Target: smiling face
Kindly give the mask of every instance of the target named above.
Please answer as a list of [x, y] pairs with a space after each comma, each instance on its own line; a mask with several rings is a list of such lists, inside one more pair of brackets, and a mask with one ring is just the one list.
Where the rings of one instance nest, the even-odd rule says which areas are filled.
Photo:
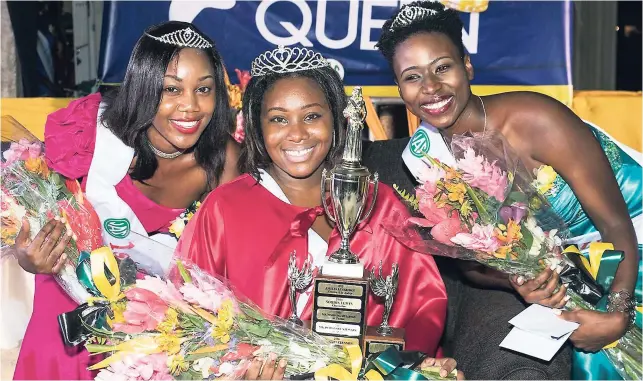
[[332, 145], [333, 135], [333, 120], [332, 113], [322, 89], [314, 80], [303, 77], [283, 78], [274, 83], [264, 95], [261, 110], [261, 127], [266, 150], [272, 161], [273, 170], [279, 175], [285, 175], [290, 178], [299, 179], [308, 178], [321, 172], [322, 165], [326, 158]]
[[155, 117], [148, 135], [154, 146], [163, 151], [170, 152], [189, 149], [195, 145], [211, 119], [215, 108], [214, 70], [205, 52], [197, 49], [185, 48], [180, 51], [172, 62], [168, 66], [163, 82], [163, 88], [162, 97]]
[[411, 36], [396, 47], [393, 59], [393, 67], [401, 96], [407, 106], [414, 114], [430, 124], [438, 128], [447, 128], [453, 125], [464, 110], [471, 95], [470, 82], [473, 78], [473, 70], [468, 56], [462, 59], [455, 44], [444, 34], [434, 32], [430, 33], [419, 33]]

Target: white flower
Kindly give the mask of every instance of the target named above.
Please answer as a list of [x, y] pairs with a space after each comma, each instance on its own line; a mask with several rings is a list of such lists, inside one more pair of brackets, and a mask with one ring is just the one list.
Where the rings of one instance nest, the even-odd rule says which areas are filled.
[[536, 256], [540, 255], [542, 246], [546, 239], [547, 238], [543, 230], [537, 225], [537, 220], [531, 215], [527, 217], [524, 225], [529, 231], [532, 235], [533, 239], [532, 244], [529, 251], [529, 255]]
[[225, 375], [229, 375], [233, 373], [235, 369], [234, 365], [228, 362], [224, 362], [224, 363], [220, 365], [219, 370], [216, 376], [218, 377], [225, 374]]
[[197, 371], [202, 373], [202, 377], [203, 379], [207, 379], [209, 377], [210, 373], [210, 369], [211, 367], [214, 363], [214, 359], [213, 359], [209, 357], [204, 357], [195, 361], [193, 365], [193, 369]]

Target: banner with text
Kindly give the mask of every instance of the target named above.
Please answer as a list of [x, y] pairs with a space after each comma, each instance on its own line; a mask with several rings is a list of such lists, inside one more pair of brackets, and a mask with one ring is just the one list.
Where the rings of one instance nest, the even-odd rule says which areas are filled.
[[[214, 40], [234, 81], [233, 68], [248, 70], [253, 59], [262, 52], [274, 49], [278, 45], [298, 45], [313, 48], [329, 58], [348, 86], [364, 86], [367, 94], [374, 96], [398, 96], [390, 67], [375, 47], [382, 25], [398, 8], [411, 1], [384, 0], [316, 1], [290, 0], [240, 1], [228, 0], [193, 1], [174, 0], [170, 1], [114, 1], [105, 3], [99, 79], [104, 83], [117, 83], [122, 80], [133, 46], [148, 26], [169, 20], [191, 21]], [[450, 6], [462, 11], [464, 45], [470, 54], [475, 71], [474, 89], [480, 95], [505, 90], [529, 89], [546, 93], [566, 102], [571, 94], [571, 6], [569, 1], [524, 1], [442, 0]]]

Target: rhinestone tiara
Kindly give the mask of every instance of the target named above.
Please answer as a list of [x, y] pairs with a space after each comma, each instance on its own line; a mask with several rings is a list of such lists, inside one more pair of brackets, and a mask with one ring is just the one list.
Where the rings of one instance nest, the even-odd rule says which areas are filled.
[[305, 48], [292, 48], [281, 46], [271, 51], [267, 51], [258, 56], [252, 63], [251, 68], [251, 76], [255, 77], [273, 73], [290, 73], [329, 66], [328, 62], [321, 54]]
[[207, 49], [212, 48], [212, 44], [205, 39], [198, 33], [187, 26], [186, 28], [162, 35], [163, 36], [158, 37], [145, 33], [148, 37], [161, 42], [167, 44], [188, 48]]
[[403, 27], [407, 26], [411, 24], [416, 21], [425, 19], [438, 13], [436, 12], [438, 11], [417, 6], [407, 6], [396, 16], [389, 30], [392, 32], [397, 29]]

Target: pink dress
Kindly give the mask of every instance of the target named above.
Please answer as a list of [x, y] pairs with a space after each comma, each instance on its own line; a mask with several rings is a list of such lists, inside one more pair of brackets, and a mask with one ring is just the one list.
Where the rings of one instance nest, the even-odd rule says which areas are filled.
[[[70, 380], [93, 379], [96, 372], [87, 371], [87, 367], [99, 361], [101, 356], [90, 357], [82, 345], [72, 348], [64, 345], [57, 321], [57, 315], [74, 310], [78, 306], [59, 286], [51, 275], [36, 275], [34, 304], [33, 311], [22, 345], [13, 379], [61, 379]], [[71, 102], [67, 108], [59, 110], [49, 115], [45, 128], [46, 159], [49, 167], [70, 178], [83, 178], [87, 175], [93, 156], [98, 108], [101, 99], [100, 94], [94, 94]], [[128, 175], [115, 187], [120, 197], [130, 206], [148, 232], [166, 232], [170, 224], [183, 210], [164, 207], [150, 200], [137, 189]]]

